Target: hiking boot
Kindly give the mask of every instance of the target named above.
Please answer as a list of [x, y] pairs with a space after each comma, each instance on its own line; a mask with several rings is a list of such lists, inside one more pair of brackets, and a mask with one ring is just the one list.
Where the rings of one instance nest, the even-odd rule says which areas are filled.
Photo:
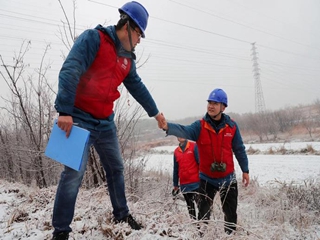
[[69, 236], [69, 233], [67, 232], [61, 232], [57, 234], [54, 234], [52, 240], [68, 240]]
[[139, 230], [143, 227], [138, 223], [137, 223], [135, 219], [133, 218], [131, 214], [129, 214], [129, 215], [119, 220], [116, 220], [116, 223], [124, 223], [124, 222], [129, 224], [130, 227], [135, 230]]

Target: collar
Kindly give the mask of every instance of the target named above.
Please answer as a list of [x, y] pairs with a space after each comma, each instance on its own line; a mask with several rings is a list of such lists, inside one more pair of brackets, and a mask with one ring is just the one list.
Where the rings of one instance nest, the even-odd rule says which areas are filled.
[[123, 48], [119, 39], [116, 33], [115, 25], [112, 25], [107, 27], [103, 27], [103, 26], [99, 24], [95, 29], [99, 30], [109, 35], [109, 36], [113, 41], [115, 45], [117, 51], [117, 55], [122, 57], [131, 58], [134, 60], [136, 60], [136, 56], [134, 52], [128, 51]]
[[207, 122], [215, 129], [219, 129], [223, 128], [226, 124], [228, 125], [232, 128], [235, 124], [234, 123], [229, 116], [223, 113], [221, 114], [221, 118], [220, 122], [217, 127], [211, 118], [208, 113], [206, 113], [203, 119]]
[[181, 148], [179, 150], [183, 152], [184, 151], [189, 148], [190, 143], [188, 143], [190, 142], [186, 140], [183, 144], [179, 144], [179, 148]]

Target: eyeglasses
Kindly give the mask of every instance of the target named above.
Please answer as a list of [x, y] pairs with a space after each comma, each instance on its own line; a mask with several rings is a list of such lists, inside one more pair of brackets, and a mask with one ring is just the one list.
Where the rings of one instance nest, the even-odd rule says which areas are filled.
[[132, 28], [137, 34], [139, 39], [143, 38], [142, 37], [142, 35], [138, 30], [137, 31], [135, 27], [131, 26], [131, 30]]

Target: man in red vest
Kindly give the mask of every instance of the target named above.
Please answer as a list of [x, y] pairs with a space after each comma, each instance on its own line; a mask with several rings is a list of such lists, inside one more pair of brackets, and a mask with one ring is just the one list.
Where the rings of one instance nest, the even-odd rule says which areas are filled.
[[199, 166], [200, 176], [200, 184], [199, 193], [200, 197], [199, 204], [199, 211], [198, 220], [209, 220], [214, 197], [218, 191], [219, 193], [224, 214], [225, 226], [224, 230], [227, 234], [231, 234], [236, 230], [237, 218], [238, 192], [238, 187], [233, 158], [234, 154], [240, 166], [242, 173], [242, 181], [246, 187], [249, 183], [249, 169], [247, 156], [238, 125], [227, 115], [223, 113], [228, 105], [228, 101], [227, 94], [221, 89], [217, 88], [210, 93], [207, 102], [207, 112], [203, 118], [187, 126], [172, 123], [168, 123], [164, 120], [159, 127], [166, 130], [167, 134], [192, 140], [196, 142], [198, 147], [200, 162]]
[[155, 117], [158, 122], [164, 118], [160, 113], [153, 98], [137, 73], [136, 68], [134, 49], [145, 35], [149, 15], [147, 11], [140, 3], [133, 1], [125, 4], [119, 9], [120, 19], [115, 26], [104, 27], [100, 25], [93, 29], [86, 30], [77, 38], [64, 63], [59, 74], [58, 92], [55, 102], [55, 107], [59, 115], [57, 122], [59, 128], [66, 132], [66, 138], [70, 135], [73, 124], [91, 131], [80, 170], [76, 171], [68, 167], [62, 172], [56, 195], [53, 212], [52, 224], [54, 228], [53, 239], [58, 240], [68, 239], [69, 234], [72, 230], [70, 227], [74, 214], [75, 205], [78, 192], [87, 165], [89, 148], [94, 145], [106, 174], [108, 190], [113, 209], [113, 214], [116, 222], [126, 222], [135, 230], [142, 228], [131, 215], [128, 208], [125, 194], [124, 171], [123, 161], [119, 147], [113, 109], [114, 101], [121, 97], [118, 88], [122, 83], [130, 93], [151, 117]]
[[174, 158], [173, 181], [174, 190], [172, 191], [174, 196], [179, 190], [179, 182], [180, 184], [180, 188], [186, 201], [190, 217], [193, 219], [196, 219], [196, 211], [194, 202], [196, 201], [198, 188], [199, 188], [199, 164], [198, 149], [196, 144], [183, 138], [178, 137], [179, 145], [174, 152]]

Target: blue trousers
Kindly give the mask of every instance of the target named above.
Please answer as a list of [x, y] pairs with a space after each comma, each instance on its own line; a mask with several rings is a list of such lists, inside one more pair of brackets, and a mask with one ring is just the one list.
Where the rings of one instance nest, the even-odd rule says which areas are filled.
[[124, 173], [123, 175], [124, 168], [119, 146], [116, 127], [113, 122], [113, 126], [107, 131], [96, 131], [89, 128], [90, 136], [83, 156], [81, 170], [77, 171], [65, 166], [64, 170], [61, 174], [61, 178], [57, 189], [53, 212], [52, 224], [55, 229], [54, 233], [65, 232], [69, 232], [73, 231], [70, 227], [74, 214], [76, 199], [86, 168], [90, 147], [92, 145], [94, 146], [100, 158], [101, 162], [106, 174], [107, 184], [111, 201], [113, 208], [113, 212], [115, 219], [120, 219], [127, 216], [129, 213], [125, 194]]

